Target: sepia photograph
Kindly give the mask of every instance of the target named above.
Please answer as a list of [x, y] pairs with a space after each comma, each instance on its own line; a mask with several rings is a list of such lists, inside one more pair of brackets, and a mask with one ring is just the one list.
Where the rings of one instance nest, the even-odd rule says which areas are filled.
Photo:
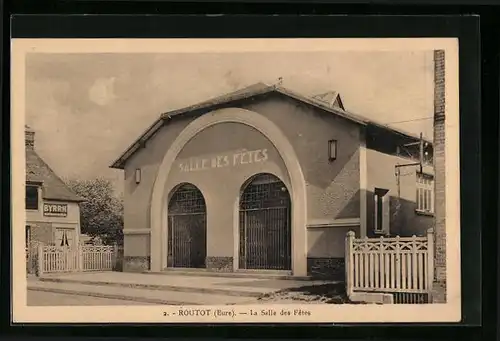
[[458, 40], [450, 38], [366, 39], [12, 39], [12, 187], [13, 317], [15, 322], [187, 322], [455, 322], [461, 320]]

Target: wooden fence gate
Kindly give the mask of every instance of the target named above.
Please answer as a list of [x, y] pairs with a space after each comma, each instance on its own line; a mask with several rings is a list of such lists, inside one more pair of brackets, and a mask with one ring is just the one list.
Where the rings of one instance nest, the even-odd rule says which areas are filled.
[[109, 271], [113, 270], [117, 261], [117, 247], [111, 246], [100, 246], [86, 245], [80, 247], [80, 255], [81, 259], [80, 263], [81, 271]]
[[52, 273], [71, 272], [75, 272], [79, 270], [79, 250], [75, 248], [56, 246], [40, 246], [40, 252], [38, 253], [42, 255], [39, 260], [40, 264], [39, 265], [41, 270], [40, 273]]
[[57, 246], [49, 246], [42, 243], [38, 243], [36, 248], [31, 248], [28, 253], [28, 266], [31, 270], [27, 273], [35, 273], [38, 275], [49, 273], [82, 272], [87, 271], [112, 271], [115, 267], [117, 260], [117, 247], [111, 246], [97, 246], [87, 245], [74, 248]]
[[346, 241], [346, 289], [349, 296], [356, 292], [393, 294], [394, 303], [430, 303], [434, 274], [434, 241], [432, 228], [425, 237], [414, 237], [374, 238], [355, 238], [352, 231], [347, 234]]

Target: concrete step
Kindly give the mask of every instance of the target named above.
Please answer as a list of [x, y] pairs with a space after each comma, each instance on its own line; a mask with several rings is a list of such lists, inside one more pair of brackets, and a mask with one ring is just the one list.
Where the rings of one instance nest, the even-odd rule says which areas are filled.
[[249, 304], [258, 302], [256, 298], [243, 297], [215, 294], [208, 295], [205, 293], [171, 291], [167, 290], [155, 290], [140, 288], [122, 288], [118, 291], [115, 286], [61, 282], [47, 281], [31, 281], [28, 285], [28, 290], [35, 291], [41, 291], [55, 293], [85, 296], [124, 300], [163, 305], [218, 305]]
[[[258, 298], [269, 292], [269, 288], [236, 287], [228, 286], [220, 286], [219, 288], [211, 287], [204, 287], [196, 285], [196, 283], [189, 283], [189, 285], [181, 285], [155, 284], [135, 282], [123, 282], [102, 280], [98, 281], [92, 280], [67, 278], [61, 277], [40, 277], [39, 282], [58, 284], [97, 286], [102, 286], [115, 288], [140, 289], [147, 290], [192, 293], [229, 296], [251, 298]], [[279, 289], [273, 290], [278, 291]]]
[[146, 271], [142, 274], [163, 275], [169, 275], [192, 276], [198, 277], [203, 276], [209, 277], [232, 278], [242, 278], [265, 279], [287, 280], [304, 281], [310, 281], [315, 279], [311, 276], [294, 276], [288, 272], [278, 271], [252, 271], [220, 272], [203, 269], [168, 269], [160, 272]]

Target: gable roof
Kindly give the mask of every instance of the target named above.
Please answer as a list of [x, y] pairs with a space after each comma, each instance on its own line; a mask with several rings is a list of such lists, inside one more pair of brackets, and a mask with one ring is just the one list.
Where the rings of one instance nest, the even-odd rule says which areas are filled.
[[44, 199], [61, 201], [76, 202], [82, 202], [86, 200], [73, 193], [69, 188], [55, 173], [36, 152], [34, 149], [28, 148], [26, 150], [26, 183], [35, 183], [42, 184], [42, 196]]
[[260, 82], [230, 93], [229, 93], [186, 107], [161, 114], [159, 118], [131, 145], [127, 149], [121, 156], [112, 163], [111, 168], [123, 169], [127, 160], [142, 146], [165, 124], [174, 117], [188, 113], [203, 113], [240, 101], [245, 100], [272, 93], [277, 93], [343, 118], [360, 125], [365, 126], [369, 125], [401, 135], [406, 138], [417, 141], [421, 138], [415, 135], [395, 129], [390, 128], [383, 124], [375, 122], [364, 117], [349, 112], [345, 110], [339, 94], [336, 92], [329, 92], [311, 97], [305, 96], [290, 90], [280, 85], [270, 85]]

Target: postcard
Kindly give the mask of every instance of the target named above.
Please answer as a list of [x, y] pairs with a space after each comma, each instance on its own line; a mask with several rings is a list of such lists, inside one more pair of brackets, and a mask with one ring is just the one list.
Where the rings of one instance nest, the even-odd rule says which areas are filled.
[[458, 322], [461, 318], [460, 250], [458, 40], [452, 38], [364, 39], [12, 39], [12, 160], [13, 322], [130, 323], [275, 323]]

